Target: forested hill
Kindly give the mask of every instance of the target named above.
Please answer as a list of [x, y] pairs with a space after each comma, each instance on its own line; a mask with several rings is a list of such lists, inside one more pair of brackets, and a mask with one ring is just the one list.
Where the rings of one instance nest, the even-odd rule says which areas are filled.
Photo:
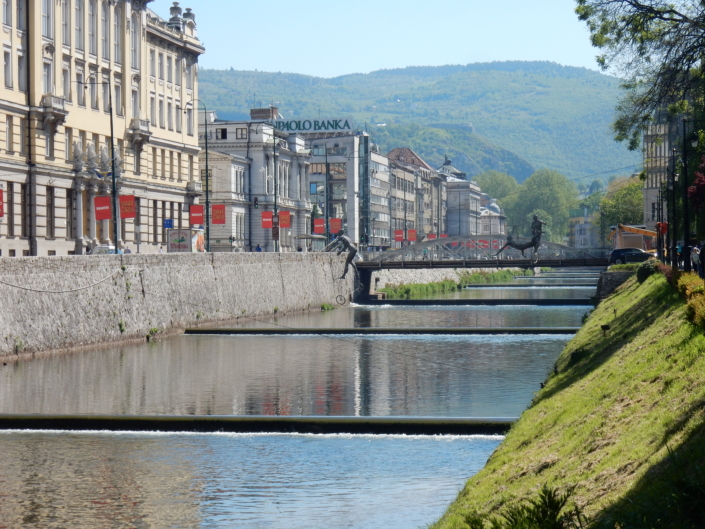
[[[535, 169], [546, 167], [560, 171], [572, 178], [599, 173], [640, 163], [640, 157], [612, 139], [610, 127], [620, 90], [618, 80], [584, 68], [566, 67], [547, 62], [497, 62], [434, 67], [413, 67], [342, 76], [328, 79], [297, 74], [205, 69], [200, 72], [201, 96], [209, 107], [217, 110], [219, 117], [229, 119], [246, 119], [253, 105], [276, 104], [286, 119], [352, 117], [360, 128], [368, 130], [385, 151], [397, 146], [411, 146], [433, 165], [440, 166], [447, 152], [455, 165], [471, 174], [487, 169], [506, 171], [522, 181]], [[423, 124], [423, 130], [412, 124]]]

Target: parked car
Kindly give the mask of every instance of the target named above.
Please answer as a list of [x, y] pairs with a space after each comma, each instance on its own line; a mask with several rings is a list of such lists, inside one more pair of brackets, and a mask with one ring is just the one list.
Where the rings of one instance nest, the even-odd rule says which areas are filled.
[[647, 260], [654, 255], [638, 248], [619, 248], [611, 251], [608, 255], [608, 263], [613, 264], [617, 263], [621, 264], [638, 262], [642, 262]]
[[[107, 255], [116, 253], [114, 246], [104, 245], [100, 245], [93, 248], [90, 255]], [[121, 254], [124, 252], [118, 248], [117, 254]]]

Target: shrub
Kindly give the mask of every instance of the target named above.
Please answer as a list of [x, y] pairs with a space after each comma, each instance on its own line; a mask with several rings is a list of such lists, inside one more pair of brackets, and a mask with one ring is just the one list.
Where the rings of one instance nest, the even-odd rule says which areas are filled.
[[705, 327], [705, 296], [701, 294], [698, 294], [689, 299], [687, 303], [687, 309], [686, 313], [689, 320], [696, 325], [701, 327]]
[[686, 299], [690, 299], [694, 295], [703, 291], [703, 287], [705, 286], [705, 282], [695, 273], [681, 273], [677, 280], [677, 288], [680, 294], [683, 295]]
[[608, 270], [615, 272], [633, 272], [637, 270], [640, 264], [634, 263], [628, 263], [626, 264], [615, 264], [610, 266]]
[[658, 270], [666, 279], [671, 286], [675, 288], [677, 279], [678, 279], [679, 274], [678, 270], [674, 272], [672, 267], [661, 263], [657, 265]]
[[646, 261], [642, 262], [637, 268], [636, 272], [637, 282], [642, 283], [649, 277], [658, 271], [658, 266], [659, 262], [655, 259], [651, 258]]

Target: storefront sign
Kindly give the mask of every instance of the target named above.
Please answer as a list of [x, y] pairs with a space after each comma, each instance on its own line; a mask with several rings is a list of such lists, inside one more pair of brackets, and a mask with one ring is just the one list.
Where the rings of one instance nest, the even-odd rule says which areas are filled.
[[436, 234], [431, 233], [427, 235], [427, 239], [429, 240], [433, 240], [436, 239]]
[[204, 207], [201, 205], [191, 205], [189, 210], [190, 214], [190, 225], [203, 225], [204, 223], [203, 217], [204, 213]]
[[329, 219], [330, 226], [330, 230], [332, 234], [337, 234], [341, 229], [342, 231], [342, 219], [338, 218], [333, 218]]
[[402, 242], [404, 239], [404, 234], [403, 230], [394, 230], [394, 240], [397, 242]]
[[441, 234], [440, 237], [443, 238], [448, 238], [448, 234]]
[[212, 205], [212, 224], [226, 224], [226, 218], [225, 205]]
[[410, 241], [416, 241], [417, 239], [417, 235], [416, 230], [408, 230], [407, 235], [407, 239]]
[[120, 215], [122, 219], [136, 218], [136, 213], [135, 198], [132, 194], [127, 196], [119, 196]]
[[112, 197], [106, 196], [98, 196], [94, 198], [95, 216], [96, 221], [110, 220], [112, 216], [112, 210], [110, 201]]
[[279, 214], [280, 219], [279, 222], [279, 227], [284, 228], [290, 228], [291, 226], [291, 216], [289, 211], [281, 211]]
[[270, 211], [263, 211], [261, 214], [262, 228], [265, 229], [271, 229], [273, 226], [273, 213]]
[[314, 132], [349, 131], [353, 131], [349, 119], [333, 119], [331, 120], [308, 120], [274, 121], [273, 124], [276, 129], [283, 132], [305, 132], [310, 133]]
[[313, 229], [314, 234], [324, 234], [325, 232], [325, 220], [322, 218], [315, 218], [313, 222], [314, 224], [314, 231]]

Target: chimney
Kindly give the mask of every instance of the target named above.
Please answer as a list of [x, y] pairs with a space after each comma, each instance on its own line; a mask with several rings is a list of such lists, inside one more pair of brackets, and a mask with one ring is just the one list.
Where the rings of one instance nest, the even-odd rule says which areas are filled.
[[271, 106], [267, 108], [250, 109], [250, 116], [252, 120], [275, 120], [279, 118], [278, 107]]

